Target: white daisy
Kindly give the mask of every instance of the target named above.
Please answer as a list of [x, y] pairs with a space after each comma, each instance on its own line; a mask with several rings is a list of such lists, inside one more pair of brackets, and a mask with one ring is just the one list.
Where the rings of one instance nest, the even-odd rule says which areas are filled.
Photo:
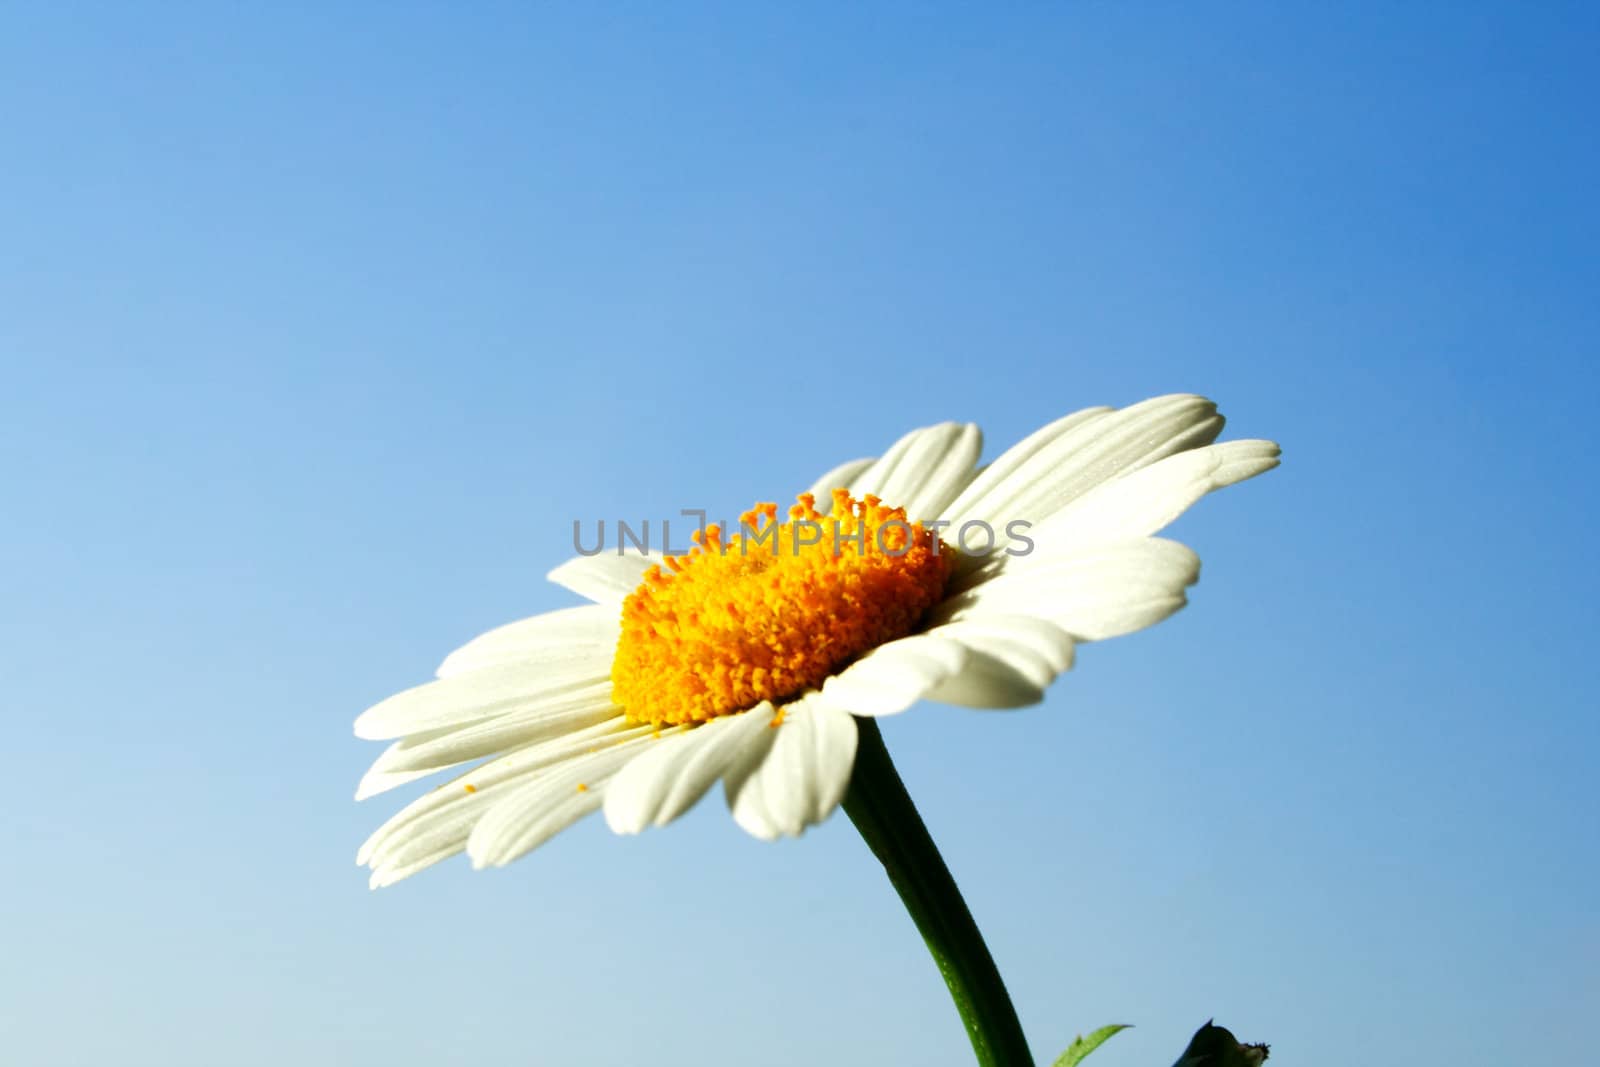
[[[1200, 561], [1186, 546], [1152, 536], [1205, 494], [1276, 467], [1279, 446], [1259, 439], [1213, 444], [1225, 421], [1202, 397], [1173, 394], [1119, 409], [1091, 408], [1058, 419], [980, 468], [981, 432], [972, 424], [946, 423], [909, 432], [879, 458], [847, 462], [824, 475], [781, 522], [771, 504], [747, 513], [736, 537], [709, 526], [693, 553], [661, 562], [638, 553], [580, 556], [554, 569], [549, 578], [593, 602], [515, 622], [484, 634], [446, 657], [434, 681], [383, 700], [356, 719], [357, 737], [394, 740], [359, 783], [358, 800], [453, 766], [474, 766], [396, 813], [359, 850], [374, 887], [389, 885], [464, 850], [477, 868], [508, 864], [597, 808], [618, 834], [673, 822], [720, 780], [736, 823], [763, 840], [798, 834], [832, 814], [850, 783], [857, 745], [856, 717], [895, 714], [924, 699], [979, 708], [1010, 708], [1038, 702], [1053, 679], [1071, 666], [1076, 645], [1149, 627], [1182, 607]], [[993, 532], [998, 550], [986, 557], [953, 549], [964, 526], [979, 550]], [[827, 532], [811, 545], [810, 523]]]

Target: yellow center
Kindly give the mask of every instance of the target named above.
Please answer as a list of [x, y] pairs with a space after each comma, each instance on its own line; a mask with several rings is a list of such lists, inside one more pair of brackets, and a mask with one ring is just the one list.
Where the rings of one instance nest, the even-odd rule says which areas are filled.
[[661, 725], [700, 722], [748, 708], [764, 700], [779, 701], [817, 686], [844, 664], [875, 646], [910, 633], [927, 610], [941, 598], [957, 553], [918, 523], [908, 522], [903, 509], [886, 507], [871, 494], [858, 501], [843, 490], [833, 490], [831, 514], [818, 514], [812, 494], [801, 494], [786, 523], [778, 523], [776, 504], [762, 504], [741, 516], [741, 533], [725, 541], [718, 526], [708, 525], [689, 553], [653, 567], [624, 603], [621, 634], [612, 667], [613, 699], [633, 722]]

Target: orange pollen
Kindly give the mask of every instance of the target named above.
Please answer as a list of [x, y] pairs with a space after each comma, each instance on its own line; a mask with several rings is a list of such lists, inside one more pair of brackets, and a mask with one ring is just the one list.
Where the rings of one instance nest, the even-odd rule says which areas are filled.
[[846, 490], [833, 490], [830, 515], [817, 513], [813, 494], [801, 494], [781, 524], [774, 503], [759, 504], [741, 517], [741, 533], [726, 539], [716, 524], [694, 535], [695, 548], [651, 568], [624, 603], [621, 633], [612, 667], [613, 698], [631, 722], [663, 725], [701, 722], [750, 708], [764, 700], [778, 702], [820, 685], [830, 674], [870, 649], [911, 632], [942, 595], [955, 562], [956, 550], [871, 494], [857, 501]]

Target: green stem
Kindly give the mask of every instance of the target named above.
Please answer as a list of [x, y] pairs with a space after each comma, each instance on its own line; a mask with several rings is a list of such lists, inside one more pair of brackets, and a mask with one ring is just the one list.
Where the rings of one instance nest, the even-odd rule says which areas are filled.
[[884, 868], [923, 937], [951, 993], [981, 1067], [1034, 1067], [1018, 1018], [995, 963], [957, 887], [893, 765], [876, 722], [869, 718], [858, 719], [859, 744], [852, 782], [843, 808]]

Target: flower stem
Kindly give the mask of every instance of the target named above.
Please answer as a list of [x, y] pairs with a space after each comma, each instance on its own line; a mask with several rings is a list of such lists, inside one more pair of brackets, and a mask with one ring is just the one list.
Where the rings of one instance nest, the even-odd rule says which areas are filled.
[[844, 803], [845, 811], [884, 868], [915, 923], [948, 986], [981, 1067], [1033, 1067], [1033, 1061], [1016, 1014], [998, 970], [956, 884], [893, 765], [875, 720], [858, 718], [859, 744], [852, 781]]

